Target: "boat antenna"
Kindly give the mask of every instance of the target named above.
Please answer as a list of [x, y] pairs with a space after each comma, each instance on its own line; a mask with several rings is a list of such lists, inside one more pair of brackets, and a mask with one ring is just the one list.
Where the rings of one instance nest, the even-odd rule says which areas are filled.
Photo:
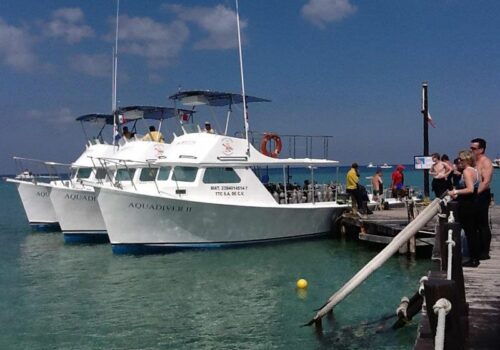
[[250, 150], [248, 132], [249, 127], [248, 118], [245, 89], [244, 77], [243, 64], [242, 50], [241, 39], [240, 26], [239, 11], [238, 0], [234, 0], [236, 1], [236, 16], [237, 22], [238, 44], [239, 52], [240, 70], [242, 90], [243, 107], [244, 119], [245, 137], [247, 141], [247, 155], [250, 155]]
[[115, 145], [115, 137], [118, 131], [119, 124], [117, 120], [118, 116], [117, 115], [117, 75], [118, 41], [119, 19], [119, 0], [117, 0], [116, 20], [115, 39], [115, 46], [113, 50], [112, 81], [112, 103], [113, 125], [113, 145]]

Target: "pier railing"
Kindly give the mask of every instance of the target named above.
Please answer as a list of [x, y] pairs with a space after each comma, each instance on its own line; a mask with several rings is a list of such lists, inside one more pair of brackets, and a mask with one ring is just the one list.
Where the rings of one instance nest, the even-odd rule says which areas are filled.
[[432, 349], [464, 349], [468, 335], [468, 308], [465, 296], [465, 290], [462, 263], [461, 232], [461, 225], [455, 220], [458, 209], [458, 202], [451, 201], [444, 209], [437, 226], [434, 258], [439, 262], [439, 271], [430, 271], [427, 279], [424, 283], [425, 306], [422, 313], [428, 317], [422, 317], [415, 349], [423, 350]]

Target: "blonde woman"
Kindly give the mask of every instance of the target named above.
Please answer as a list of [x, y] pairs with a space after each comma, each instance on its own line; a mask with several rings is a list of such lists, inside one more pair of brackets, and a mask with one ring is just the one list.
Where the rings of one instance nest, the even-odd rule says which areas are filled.
[[469, 150], [459, 151], [458, 158], [459, 160], [458, 167], [462, 173], [461, 179], [457, 188], [451, 191], [451, 196], [459, 201], [458, 218], [466, 236], [468, 244], [470, 259], [462, 265], [470, 268], [479, 266], [479, 252], [480, 244], [478, 232], [477, 213], [477, 207], [475, 201], [477, 194], [477, 188], [479, 187], [480, 179], [477, 169], [474, 168], [475, 164], [473, 153]]

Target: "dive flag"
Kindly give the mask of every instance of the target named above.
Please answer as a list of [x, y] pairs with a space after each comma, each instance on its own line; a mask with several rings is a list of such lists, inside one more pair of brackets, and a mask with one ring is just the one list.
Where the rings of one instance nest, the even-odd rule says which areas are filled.
[[182, 113], [180, 117], [180, 120], [184, 122], [185, 122], [189, 121], [189, 114], [187, 113]]
[[427, 122], [434, 128], [436, 127], [434, 123], [430, 114], [429, 112], [427, 115]]
[[118, 118], [119, 124], [123, 124], [127, 122], [127, 121], [124, 115], [120, 114], [119, 113]]

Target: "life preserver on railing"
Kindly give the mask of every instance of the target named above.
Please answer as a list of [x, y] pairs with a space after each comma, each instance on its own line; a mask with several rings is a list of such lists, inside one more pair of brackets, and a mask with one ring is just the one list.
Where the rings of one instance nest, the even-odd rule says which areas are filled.
[[[260, 148], [261, 153], [267, 156], [273, 157], [274, 158], [278, 157], [278, 156], [282, 149], [282, 144], [281, 139], [277, 134], [273, 133], [265, 133], [261, 141]], [[273, 140], [275, 144], [274, 150], [270, 152], [268, 151], [267, 146], [267, 145], [270, 140]]]

